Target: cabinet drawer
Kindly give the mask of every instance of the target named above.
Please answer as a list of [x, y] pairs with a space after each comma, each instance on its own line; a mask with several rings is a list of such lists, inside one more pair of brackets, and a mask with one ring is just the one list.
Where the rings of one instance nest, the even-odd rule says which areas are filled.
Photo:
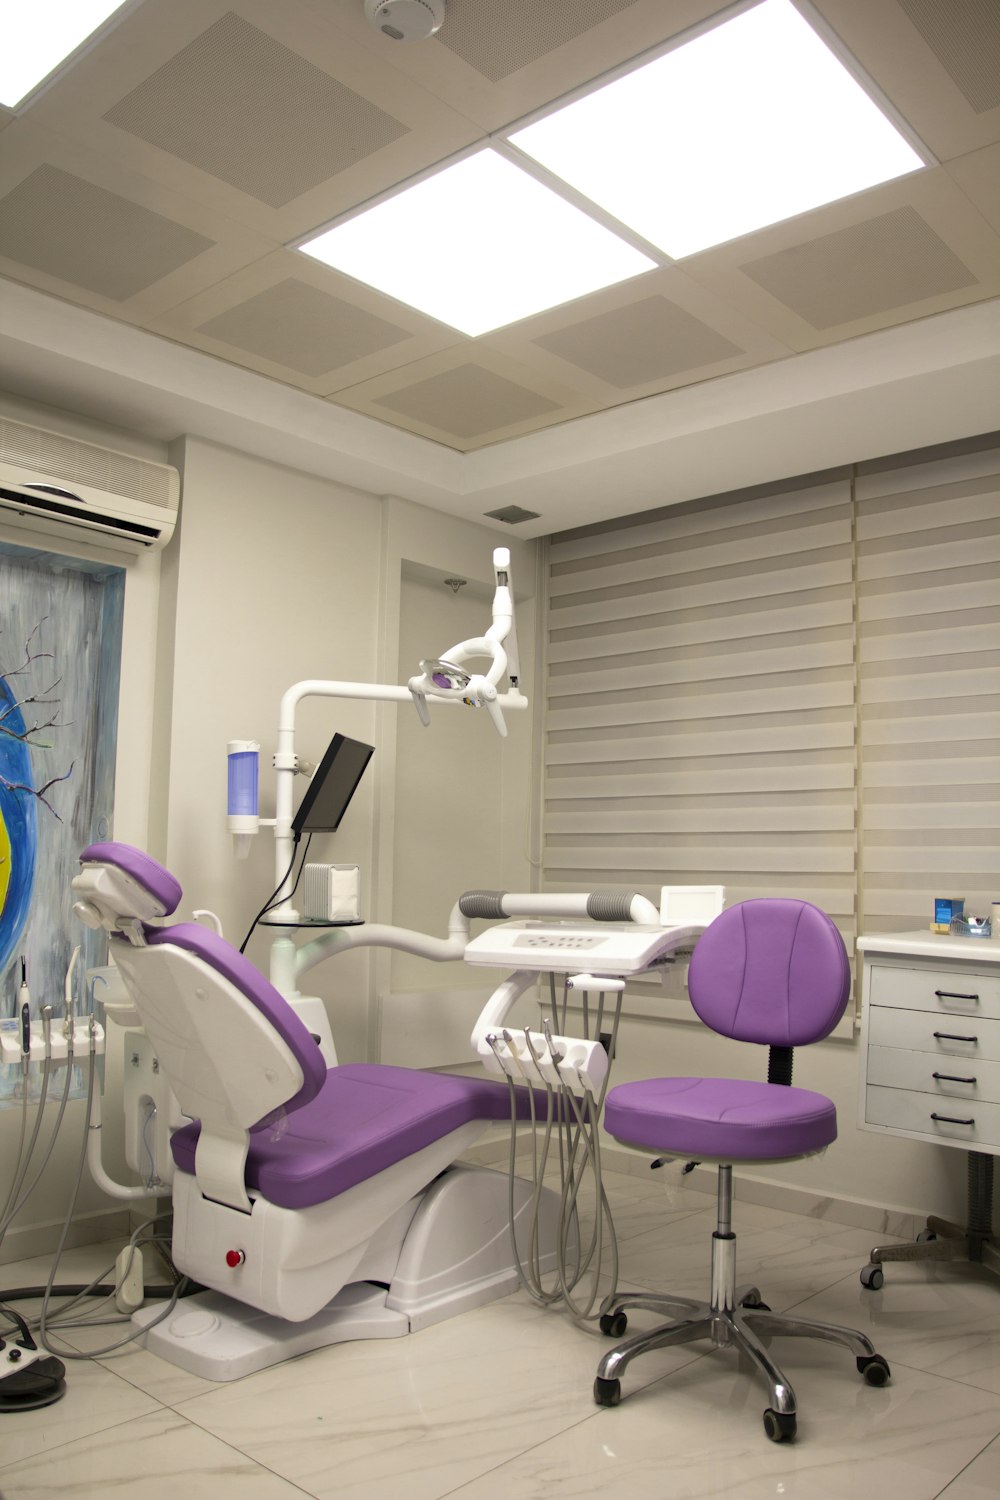
[[954, 970], [931, 967], [914, 968], [874, 964], [871, 969], [870, 1002], [872, 1006], [889, 1006], [955, 1016], [982, 1016], [1000, 1020], [1000, 975], [969, 972], [959, 967]]
[[866, 1090], [865, 1122], [893, 1129], [917, 1133], [942, 1142], [977, 1150], [1000, 1146], [1000, 1104], [952, 1099], [946, 1100], [918, 1091], [868, 1085]]
[[868, 1047], [890, 1047], [925, 1052], [933, 1056], [959, 1060], [982, 1059], [1000, 1061], [1000, 1021], [963, 1016], [944, 1016], [923, 1011], [911, 1011], [880, 1006], [871, 1008], [869, 1015]]
[[872, 1046], [868, 1052], [867, 1084], [919, 1091], [928, 1095], [1000, 1104], [1000, 1062], [936, 1057], [923, 1052]]

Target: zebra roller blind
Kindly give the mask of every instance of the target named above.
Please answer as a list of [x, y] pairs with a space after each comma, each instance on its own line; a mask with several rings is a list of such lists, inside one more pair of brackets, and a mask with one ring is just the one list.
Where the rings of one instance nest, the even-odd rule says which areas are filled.
[[549, 544], [547, 733], [545, 751], [543, 880], [550, 890], [579, 889], [593, 883], [632, 885], [655, 900], [661, 883], [726, 884], [728, 902], [775, 893], [811, 899], [835, 917], [851, 952], [860, 922], [870, 931], [927, 927], [934, 894], [967, 895], [974, 907], [1000, 892], [1000, 718], [999, 449], [841, 472], [698, 502], [556, 536]]
[[965, 897], [967, 913], [989, 915], [991, 900], [1000, 897], [1000, 448], [859, 473], [857, 487], [860, 752], [860, 907], [869, 931], [903, 930], [927, 926], [934, 895]]

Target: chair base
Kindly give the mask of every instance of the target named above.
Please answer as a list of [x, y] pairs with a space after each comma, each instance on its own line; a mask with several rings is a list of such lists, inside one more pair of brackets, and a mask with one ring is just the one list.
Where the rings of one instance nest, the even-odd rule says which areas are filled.
[[889, 1365], [878, 1355], [869, 1339], [859, 1331], [800, 1317], [774, 1313], [759, 1303], [757, 1288], [745, 1288], [740, 1291], [741, 1304], [731, 1309], [715, 1307], [710, 1303], [667, 1297], [624, 1295], [615, 1298], [605, 1315], [609, 1320], [619, 1318], [626, 1308], [683, 1311], [684, 1316], [654, 1329], [634, 1335], [611, 1350], [600, 1361], [594, 1392], [598, 1405], [617, 1405], [620, 1399], [620, 1376], [633, 1358], [648, 1351], [705, 1339], [717, 1347], [732, 1347], [744, 1354], [768, 1387], [769, 1403], [763, 1415], [766, 1434], [776, 1442], [796, 1436], [797, 1400], [789, 1380], [772, 1360], [761, 1340], [776, 1337], [812, 1337], [843, 1345], [854, 1354], [859, 1371], [870, 1384], [885, 1384], [889, 1377]]
[[731, 1347], [745, 1355], [768, 1387], [769, 1403], [763, 1414], [766, 1435], [774, 1441], [788, 1440], [796, 1435], [797, 1409], [794, 1389], [778, 1366], [772, 1360], [764, 1342], [776, 1337], [810, 1337], [842, 1345], [854, 1353], [857, 1369], [869, 1385], [885, 1385], [890, 1377], [889, 1365], [862, 1332], [790, 1314], [773, 1313], [762, 1300], [755, 1286], [735, 1287], [736, 1236], [730, 1231], [732, 1200], [731, 1166], [719, 1167], [719, 1219], [712, 1243], [712, 1295], [708, 1302], [669, 1295], [626, 1293], [617, 1295], [606, 1303], [601, 1320], [601, 1331], [616, 1337], [626, 1326], [625, 1310], [634, 1308], [675, 1315], [670, 1322], [624, 1340], [601, 1358], [593, 1391], [596, 1403], [605, 1406], [616, 1406], [621, 1398], [621, 1375], [634, 1357], [655, 1349], [707, 1340], [717, 1347]]
[[358, 1283], [344, 1288], [324, 1310], [303, 1322], [291, 1323], [210, 1291], [182, 1300], [167, 1320], [152, 1326], [163, 1310], [155, 1304], [140, 1308], [132, 1317], [133, 1328], [148, 1329], [141, 1343], [151, 1353], [205, 1380], [221, 1382], [235, 1380], [303, 1354], [341, 1342], [363, 1339], [400, 1337], [410, 1332], [409, 1318], [386, 1307], [388, 1293], [384, 1287]]
[[[357, 1264], [351, 1280], [322, 1309], [299, 1322], [211, 1289], [182, 1300], [162, 1323], [163, 1304], [141, 1307], [133, 1316], [133, 1327], [145, 1330], [142, 1347], [208, 1381], [231, 1381], [319, 1348], [350, 1340], [400, 1337], [507, 1295], [520, 1285], [511, 1247], [508, 1213], [509, 1179], [505, 1173], [458, 1163], [445, 1172], [386, 1226], [395, 1232], [372, 1244]], [[540, 1266], [544, 1273], [555, 1271], [561, 1200], [551, 1189], [544, 1189], [537, 1202]], [[527, 1253], [535, 1194], [528, 1180], [514, 1180], [514, 1227], [521, 1257]]]
[[934, 1216], [928, 1217], [925, 1228], [914, 1241], [901, 1245], [872, 1247], [868, 1265], [861, 1270], [861, 1283], [867, 1290], [879, 1290], [884, 1283], [883, 1265], [887, 1263], [931, 1260], [941, 1262], [961, 1262], [980, 1265], [1000, 1276], [1000, 1240], [992, 1231], [992, 1214], [994, 1157], [986, 1153], [968, 1152], [968, 1203], [967, 1222], [965, 1227]]

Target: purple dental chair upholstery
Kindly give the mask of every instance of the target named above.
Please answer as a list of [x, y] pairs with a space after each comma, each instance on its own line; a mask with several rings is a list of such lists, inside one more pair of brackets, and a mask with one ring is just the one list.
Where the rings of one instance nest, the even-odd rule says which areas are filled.
[[[183, 894], [175, 878], [149, 855], [122, 843], [103, 843], [84, 849], [74, 887], [80, 920], [107, 929], [112, 954], [183, 1116], [189, 1121], [173, 1132], [173, 1250], [176, 1266], [202, 1285], [273, 1318], [305, 1323], [355, 1284], [389, 1284], [407, 1234], [433, 1195], [439, 1203], [462, 1177], [468, 1189], [473, 1169], [450, 1167], [489, 1122], [510, 1120], [509, 1088], [500, 1082], [378, 1065], [327, 1066], [319, 1047], [295, 1010], [243, 955], [214, 932], [194, 924], [154, 925], [173, 914]], [[466, 1225], [455, 1229], [455, 1263], [461, 1262]], [[527, 1119], [530, 1103], [526, 1090], [517, 1090], [518, 1113]], [[461, 1192], [450, 1200], [474, 1216]], [[494, 1237], [506, 1239], [505, 1221]]]
[[884, 1385], [890, 1368], [863, 1333], [769, 1310], [756, 1287], [735, 1288], [735, 1236], [732, 1231], [732, 1164], [777, 1162], [820, 1152], [837, 1137], [835, 1105], [825, 1096], [791, 1085], [792, 1048], [826, 1038], [843, 1015], [850, 991], [850, 967], [840, 934], [827, 914], [804, 900], [760, 899], [736, 904], [717, 917], [696, 945], [689, 971], [689, 999], [701, 1020], [719, 1034], [769, 1047], [768, 1082], [700, 1077], [656, 1078], [612, 1087], [605, 1100], [605, 1128], [617, 1141], [657, 1155], [718, 1163], [718, 1221], [712, 1240], [710, 1301], [704, 1302], [667, 1294], [621, 1294], [604, 1307], [601, 1332], [617, 1338], [626, 1330], [628, 1307], [669, 1313], [673, 1321], [630, 1337], [601, 1358], [594, 1390], [596, 1403], [614, 1407], [621, 1399], [620, 1375], [633, 1358], [651, 1349], [703, 1339], [744, 1352], [770, 1388], [770, 1402], [764, 1413], [765, 1432], [774, 1442], [795, 1437], [795, 1393], [761, 1342], [779, 1336], [814, 1337], [841, 1344], [853, 1351], [859, 1371], [870, 1385]]

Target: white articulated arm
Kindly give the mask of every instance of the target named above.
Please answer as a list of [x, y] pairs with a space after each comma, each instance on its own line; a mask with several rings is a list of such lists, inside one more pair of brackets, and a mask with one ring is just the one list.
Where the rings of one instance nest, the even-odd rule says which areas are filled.
[[303, 945], [295, 954], [295, 980], [317, 964], [338, 953], [362, 947], [385, 947], [402, 951], [436, 962], [456, 961], [463, 959], [470, 935], [469, 922], [456, 902], [449, 917], [447, 938], [440, 938], [391, 925], [367, 924], [363, 926], [335, 928]]

